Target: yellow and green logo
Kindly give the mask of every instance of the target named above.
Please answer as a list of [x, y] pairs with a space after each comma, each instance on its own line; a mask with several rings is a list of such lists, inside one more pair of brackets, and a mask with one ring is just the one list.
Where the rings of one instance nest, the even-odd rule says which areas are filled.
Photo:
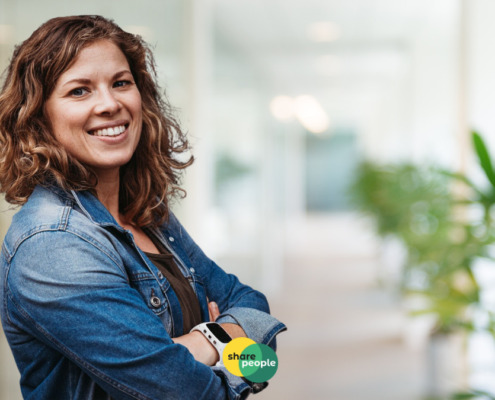
[[241, 337], [234, 339], [228, 343], [224, 350], [222, 360], [227, 370], [234, 375], [243, 377], [252, 382], [264, 382], [272, 378], [276, 373], [278, 366], [278, 359], [276, 353], [268, 346], [263, 344], [259, 344], [248, 338]]

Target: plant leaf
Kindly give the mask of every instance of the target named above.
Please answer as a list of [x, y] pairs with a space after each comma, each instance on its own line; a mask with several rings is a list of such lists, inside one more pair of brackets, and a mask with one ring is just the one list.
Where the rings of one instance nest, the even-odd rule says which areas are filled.
[[474, 131], [472, 133], [472, 137], [475, 150], [480, 162], [480, 164], [486, 175], [491, 184], [495, 187], [495, 173], [492, 165], [491, 158], [484, 142], [480, 135]]
[[468, 177], [461, 173], [456, 172], [452, 172], [444, 169], [438, 169], [439, 173], [456, 180], [460, 181], [464, 183], [473, 189], [477, 194], [481, 196], [485, 196], [485, 195]]
[[495, 397], [490, 393], [483, 391], [475, 390], [471, 390], [468, 392], [462, 392], [453, 394], [451, 398], [453, 400], [465, 400], [470, 399], [489, 400], [495, 400]]

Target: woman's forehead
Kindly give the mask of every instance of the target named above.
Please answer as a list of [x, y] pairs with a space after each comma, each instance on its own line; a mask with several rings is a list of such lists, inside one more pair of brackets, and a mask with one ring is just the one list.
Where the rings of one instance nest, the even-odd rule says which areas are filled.
[[121, 49], [111, 41], [106, 40], [102, 40], [93, 43], [83, 48], [79, 53], [72, 64], [61, 75], [58, 80], [62, 83], [75, 79], [84, 79], [99, 73], [108, 72], [117, 73], [125, 71], [131, 72], [127, 59]]

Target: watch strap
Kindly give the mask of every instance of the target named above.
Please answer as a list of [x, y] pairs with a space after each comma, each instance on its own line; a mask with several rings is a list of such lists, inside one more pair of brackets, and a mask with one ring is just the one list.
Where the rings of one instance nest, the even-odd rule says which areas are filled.
[[[201, 332], [206, 339], [211, 343], [216, 350], [219, 355], [219, 360], [216, 365], [218, 366], [223, 365], [223, 351], [225, 348], [227, 343], [233, 339], [230, 336], [218, 323], [214, 322], [205, 322], [197, 325], [191, 329], [191, 332], [196, 331]], [[221, 338], [217, 337], [217, 336], [213, 330], [214, 330], [221, 334]]]

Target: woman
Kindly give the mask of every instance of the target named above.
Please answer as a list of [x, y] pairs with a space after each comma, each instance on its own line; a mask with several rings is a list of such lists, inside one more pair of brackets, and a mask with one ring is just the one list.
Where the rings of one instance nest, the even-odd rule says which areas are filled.
[[215, 366], [220, 355], [203, 333], [193, 328], [205, 321], [215, 320], [231, 338], [245, 336], [275, 348], [275, 335], [286, 327], [270, 315], [265, 297], [226, 273], [206, 257], [169, 210], [169, 199], [179, 192], [178, 173], [193, 161], [181, 161], [177, 156], [188, 148], [186, 139], [160, 96], [155, 80], [152, 54], [140, 38], [125, 32], [112, 22], [98, 16], [51, 18], [15, 50], [0, 97], [0, 189], [10, 203], [23, 205], [14, 218], [4, 241], [0, 262], [0, 287], [2, 323], [21, 375], [23, 397], [33, 399], [206, 399], [243, 398], [267, 385], [255, 385], [228, 373], [222, 365]]

